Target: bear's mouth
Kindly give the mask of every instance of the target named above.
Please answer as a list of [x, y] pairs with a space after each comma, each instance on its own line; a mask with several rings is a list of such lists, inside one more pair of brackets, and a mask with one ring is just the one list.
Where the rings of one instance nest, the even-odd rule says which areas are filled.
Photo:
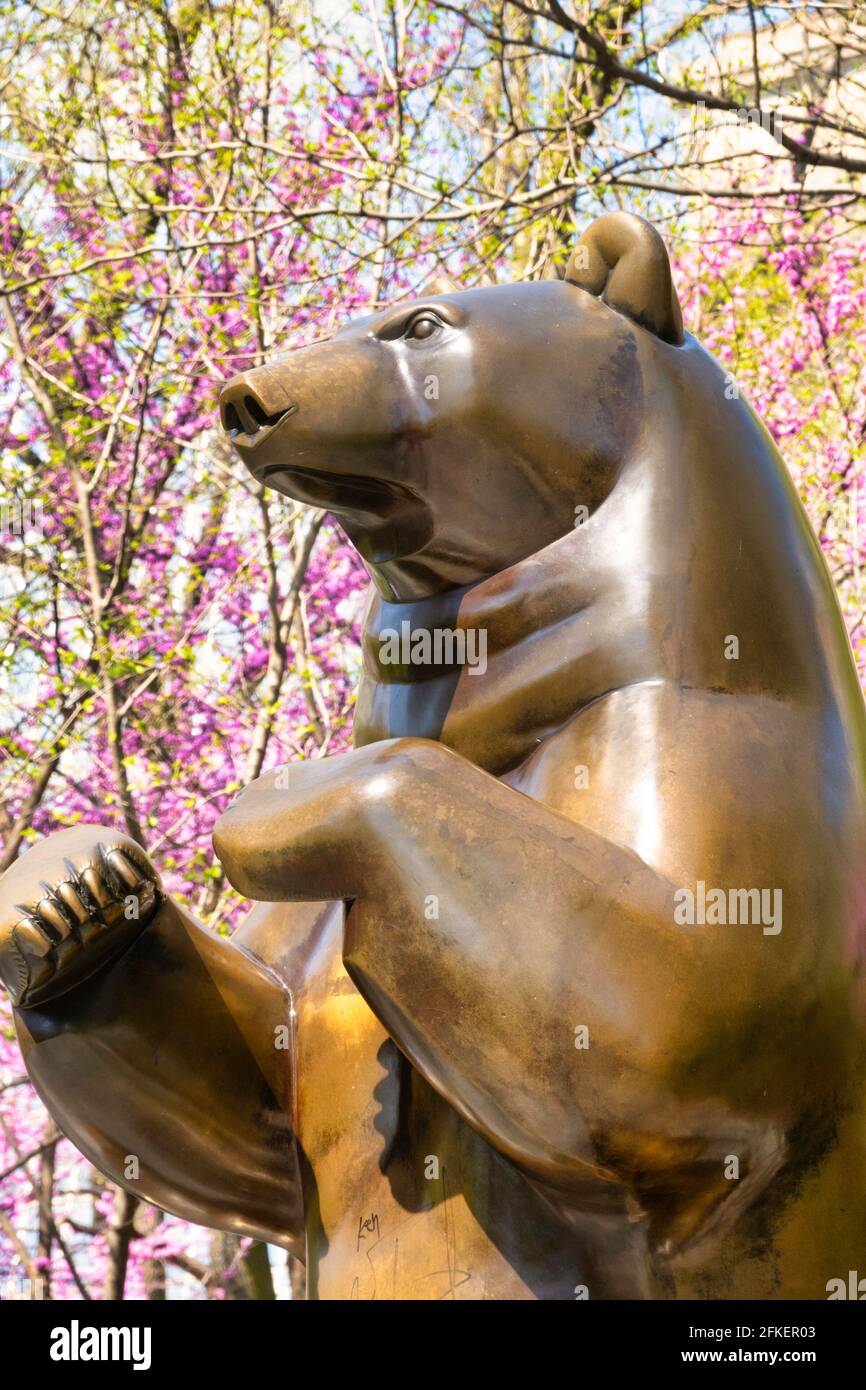
[[352, 513], [369, 512], [380, 514], [387, 511], [404, 491], [398, 484], [391, 484], [368, 476], [346, 473], [337, 473], [282, 464], [272, 464], [262, 469], [258, 475], [263, 483], [299, 501], [336, 512], [344, 511]]

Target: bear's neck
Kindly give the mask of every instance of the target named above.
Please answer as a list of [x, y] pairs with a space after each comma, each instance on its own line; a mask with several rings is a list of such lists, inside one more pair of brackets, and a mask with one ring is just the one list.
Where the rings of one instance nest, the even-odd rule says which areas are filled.
[[[630, 643], [627, 629], [618, 630], [604, 610], [616, 592], [615, 576], [599, 563], [596, 517], [584, 525], [503, 572], [464, 588], [413, 603], [388, 603], [374, 590], [370, 593], [363, 631], [363, 677], [359, 691], [354, 734], [356, 746], [386, 738], [409, 736], [437, 739], [457, 748], [477, 764], [497, 773], [515, 765], [610, 683], [619, 684], [625, 662], [615, 654]], [[645, 652], [639, 668], [649, 678], [654, 668]]]

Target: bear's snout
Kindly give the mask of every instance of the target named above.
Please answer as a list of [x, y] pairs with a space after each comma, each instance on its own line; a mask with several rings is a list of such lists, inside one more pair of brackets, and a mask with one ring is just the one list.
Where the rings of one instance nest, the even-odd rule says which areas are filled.
[[298, 408], [275, 372], [267, 367], [261, 367], [241, 374], [228, 381], [220, 392], [219, 401], [220, 418], [223, 428], [235, 442], [247, 448], [255, 447], [284, 419]]

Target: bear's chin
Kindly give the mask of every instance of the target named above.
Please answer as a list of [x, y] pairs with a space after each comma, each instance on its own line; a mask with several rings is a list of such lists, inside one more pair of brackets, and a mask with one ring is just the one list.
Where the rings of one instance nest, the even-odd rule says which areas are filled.
[[335, 505], [331, 510], [350, 542], [366, 562], [377, 569], [390, 563], [408, 559], [415, 555], [429, 543], [433, 534], [433, 518], [429, 510], [416, 499], [395, 499], [387, 514], [383, 516]]

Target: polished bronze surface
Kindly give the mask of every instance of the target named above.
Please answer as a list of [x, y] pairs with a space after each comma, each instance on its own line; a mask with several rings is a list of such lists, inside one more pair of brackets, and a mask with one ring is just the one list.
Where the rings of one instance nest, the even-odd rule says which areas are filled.
[[[484, 288], [401, 304], [227, 384], [221, 418], [254, 477], [336, 514], [372, 574], [353, 752], [273, 771], [250, 786], [220, 820], [213, 841], [232, 883], [259, 904], [230, 942], [212, 936], [169, 900], [137, 845], [96, 826], [56, 835], [18, 861], [0, 883], [0, 969], [14, 993], [28, 1071], [61, 1126], [100, 1167], [141, 1195], [201, 1222], [263, 1235], [305, 1253], [310, 1298], [826, 1298], [828, 1283], [861, 1266], [866, 1245], [866, 1006], [863, 969], [866, 848], [863, 700], [832, 583], [787, 473], [760, 421], [683, 326], [662, 240], [641, 220], [616, 212], [593, 224], [576, 249], [563, 280]], [[120, 922], [118, 903], [141, 894], [139, 920]]]

